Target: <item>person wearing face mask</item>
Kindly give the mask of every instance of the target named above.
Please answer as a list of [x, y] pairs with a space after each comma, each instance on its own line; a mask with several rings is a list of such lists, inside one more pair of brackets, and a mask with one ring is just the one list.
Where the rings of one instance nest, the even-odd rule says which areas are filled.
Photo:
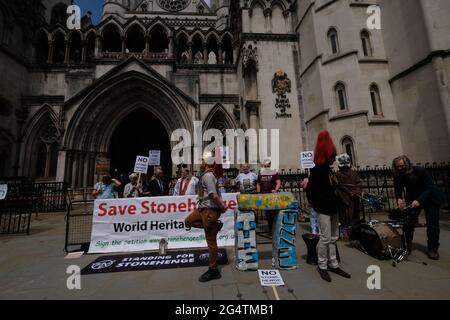
[[336, 148], [328, 131], [323, 131], [319, 133], [314, 153], [314, 159], [315, 167], [310, 170], [310, 175], [306, 191], [309, 203], [317, 213], [317, 217], [319, 226], [320, 238], [317, 246], [318, 262], [318, 270], [319, 274], [323, 280], [330, 282], [331, 278], [328, 271], [332, 272], [346, 278], [352, 277], [340, 268], [337, 256], [337, 251], [336, 242], [339, 237], [339, 217], [337, 207], [338, 201], [332, 181], [332, 171], [331, 167], [335, 161], [336, 157]]
[[397, 202], [400, 209], [406, 209], [406, 219], [404, 229], [407, 247], [411, 252], [414, 232], [415, 227], [418, 221], [418, 217], [422, 209], [425, 211], [425, 215], [427, 228], [427, 234], [428, 242], [427, 246], [428, 250], [427, 254], [430, 259], [435, 260], [439, 260], [439, 252], [438, 254], [440, 232], [439, 221], [440, 208], [445, 201], [445, 197], [442, 191], [434, 184], [430, 175], [426, 169], [418, 166], [412, 166], [408, 157], [403, 155], [398, 157], [393, 160], [392, 167], [394, 175], [394, 185]]

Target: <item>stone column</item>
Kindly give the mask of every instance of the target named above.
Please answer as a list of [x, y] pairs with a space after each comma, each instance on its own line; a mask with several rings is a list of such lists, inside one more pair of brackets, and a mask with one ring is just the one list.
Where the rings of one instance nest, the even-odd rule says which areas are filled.
[[147, 36], [145, 38], [145, 57], [148, 58], [150, 57], [150, 38], [151, 37]]
[[102, 49], [102, 42], [101, 44], [102, 37], [100, 35], [96, 35], [95, 50], [95, 57], [99, 57], [101, 55]]
[[94, 152], [90, 152], [89, 155], [88, 177], [87, 182], [87, 187], [91, 187], [94, 186], [95, 164], [96, 165], [95, 161], [96, 159], [96, 155]]
[[49, 42], [49, 47], [48, 58], [47, 63], [52, 63], [53, 57], [53, 51], [54, 41], [52, 40], [50, 41]]
[[46, 159], [45, 170], [44, 177], [49, 177], [50, 169], [51, 151], [51, 145], [46, 143]]
[[225, 62], [223, 60], [222, 43], [219, 43], [218, 46], [218, 52], [217, 63], [220, 64], [224, 64]]
[[66, 41], [65, 42], [65, 56], [64, 63], [69, 63], [70, 55], [70, 48], [71, 42], [72, 41], [68, 40]]
[[266, 8], [263, 12], [265, 19], [265, 31], [271, 33], [272, 31], [271, 22], [271, 18], [272, 10], [270, 8]]
[[71, 174], [72, 174], [71, 180], [72, 184], [71, 182], [73, 188], [77, 188], [78, 186], [78, 177], [79, 173], [78, 171], [78, 167], [80, 160], [80, 156], [79, 152], [74, 152], [74, 154], [72, 164], [72, 170]]
[[173, 36], [171, 33], [168, 38], [169, 40], [168, 54], [168, 58], [171, 59], [174, 57], [174, 45]]
[[122, 54], [125, 54], [126, 50], [126, 46], [125, 37], [121, 37], [122, 43]]
[[192, 51], [193, 44], [190, 40], [188, 43], [189, 52], [188, 50], [189, 55], [189, 59], [188, 63], [192, 64], [193, 62], [193, 49]]
[[86, 62], [87, 54], [87, 45], [86, 41], [83, 41], [82, 44], [82, 55], [81, 60], [82, 62]]
[[208, 52], [207, 43], [205, 43], [207, 42], [203, 43], [203, 52], [204, 64], [208, 64]]
[[66, 156], [66, 167], [65, 172], [64, 179], [71, 187], [73, 186], [72, 182], [73, 182], [72, 178], [73, 166], [74, 157], [73, 156], [73, 151], [67, 151]]

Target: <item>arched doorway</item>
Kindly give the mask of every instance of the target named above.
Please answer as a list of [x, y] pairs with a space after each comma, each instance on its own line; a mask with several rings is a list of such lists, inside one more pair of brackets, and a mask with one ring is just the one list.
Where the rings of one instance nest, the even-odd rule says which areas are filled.
[[[143, 108], [139, 108], [126, 115], [115, 129], [110, 141], [108, 156], [111, 160], [111, 166], [112, 174], [122, 176], [127, 180], [129, 175], [133, 170], [137, 155], [148, 156], [150, 150], [161, 150], [161, 163], [166, 179], [172, 178], [172, 169], [170, 140], [166, 129], [156, 116], [149, 111]], [[148, 173], [149, 178], [153, 175], [153, 167], [150, 167]]]

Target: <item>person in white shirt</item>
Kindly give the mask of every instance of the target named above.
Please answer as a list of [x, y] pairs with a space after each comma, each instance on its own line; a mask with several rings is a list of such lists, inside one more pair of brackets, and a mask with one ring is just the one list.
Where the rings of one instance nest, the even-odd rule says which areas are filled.
[[182, 171], [182, 175], [180, 179], [178, 179], [174, 189], [174, 196], [192, 195], [196, 195], [197, 193], [197, 186], [199, 179], [196, 177], [191, 175], [190, 170], [187, 168], [183, 168]]
[[124, 197], [127, 198], [134, 198], [141, 197], [143, 192], [142, 185], [138, 183], [138, 175], [134, 173], [129, 176], [130, 182], [125, 186], [124, 193]]
[[243, 164], [241, 168], [241, 173], [237, 176], [235, 180], [240, 192], [243, 193], [251, 193], [256, 191], [256, 185], [258, 177], [257, 175], [249, 170], [249, 164]]

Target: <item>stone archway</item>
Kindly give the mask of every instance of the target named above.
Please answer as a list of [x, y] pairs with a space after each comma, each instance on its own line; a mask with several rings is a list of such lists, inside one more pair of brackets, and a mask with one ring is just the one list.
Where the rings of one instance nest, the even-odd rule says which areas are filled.
[[[157, 117], [153, 115], [149, 108], [138, 105], [122, 118], [120, 122], [115, 129], [110, 139], [109, 148], [107, 157], [111, 160], [111, 173], [120, 177], [123, 181], [128, 179], [128, 174], [132, 172], [137, 155], [148, 156], [149, 150], [157, 150], [161, 151], [161, 164], [166, 177], [172, 177], [171, 151], [170, 138], [164, 127]], [[148, 173], [149, 178], [153, 174], [154, 168], [150, 167]]]
[[184, 128], [192, 132], [195, 113], [177, 91], [169, 87], [158, 78], [135, 71], [130, 71], [100, 84], [84, 97], [83, 101], [79, 106], [70, 120], [64, 141], [65, 152], [60, 155], [60, 162], [64, 163], [64, 170], [58, 174], [73, 187], [90, 187], [94, 184], [95, 174], [95, 163], [97, 157], [106, 157], [110, 150], [110, 143], [116, 130], [127, 116], [138, 110], [146, 110], [159, 122], [164, 130], [160, 135], [168, 138], [175, 129]]

